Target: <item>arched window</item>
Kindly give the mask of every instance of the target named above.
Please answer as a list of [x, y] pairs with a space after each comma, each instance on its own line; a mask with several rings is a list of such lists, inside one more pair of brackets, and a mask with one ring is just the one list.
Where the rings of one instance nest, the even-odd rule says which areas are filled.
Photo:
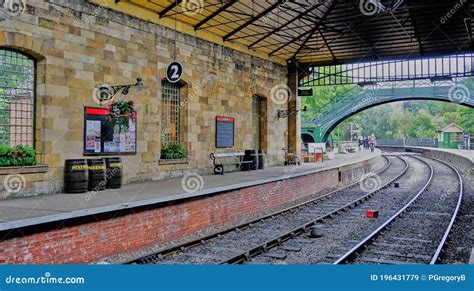
[[34, 147], [35, 119], [35, 82], [36, 78], [35, 61], [26, 55], [9, 49], [0, 48], [0, 144], [12, 146], [19, 145], [26, 145]]

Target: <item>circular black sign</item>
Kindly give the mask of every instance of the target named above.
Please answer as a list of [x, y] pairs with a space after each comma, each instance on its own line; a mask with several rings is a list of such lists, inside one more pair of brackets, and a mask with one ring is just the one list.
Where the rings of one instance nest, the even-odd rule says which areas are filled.
[[184, 70], [182, 64], [176, 61], [172, 61], [167, 68], [166, 76], [168, 81], [172, 83], [175, 83], [181, 80], [182, 75]]

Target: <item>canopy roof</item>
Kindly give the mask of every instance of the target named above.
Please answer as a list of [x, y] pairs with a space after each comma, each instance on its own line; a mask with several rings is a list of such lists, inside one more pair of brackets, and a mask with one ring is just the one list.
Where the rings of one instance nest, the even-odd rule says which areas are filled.
[[161, 19], [174, 19], [191, 27], [196, 31], [206, 31], [216, 36], [225, 44], [237, 44], [249, 50], [286, 61], [293, 59], [301, 63], [320, 65], [389, 58], [411, 57], [423, 55], [469, 52], [473, 49], [472, 34], [474, 1], [462, 0], [329, 0], [311, 0], [295, 1], [273, 0], [136, 0], [116, 0], [115, 6], [120, 6], [125, 13], [132, 7], [156, 14]]

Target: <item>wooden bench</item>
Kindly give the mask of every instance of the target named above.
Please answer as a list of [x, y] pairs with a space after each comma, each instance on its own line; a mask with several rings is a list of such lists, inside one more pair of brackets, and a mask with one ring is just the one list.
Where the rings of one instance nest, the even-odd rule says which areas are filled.
[[[213, 161], [214, 170], [214, 174], [224, 174], [224, 166], [237, 165], [250, 164], [255, 162], [253, 161], [244, 161], [243, 159], [245, 155], [245, 152], [231, 152], [229, 153], [212, 153], [211, 152], [210, 157]], [[221, 158], [238, 158], [238, 161], [227, 163], [218, 163], [215, 161]]]

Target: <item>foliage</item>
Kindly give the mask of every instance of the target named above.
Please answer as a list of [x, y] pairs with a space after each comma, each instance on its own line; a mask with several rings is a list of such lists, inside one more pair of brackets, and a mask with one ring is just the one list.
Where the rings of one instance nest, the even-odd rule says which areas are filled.
[[311, 97], [302, 98], [301, 108], [308, 107], [308, 112], [302, 115], [302, 122], [310, 122], [314, 116], [316, 112], [328, 104], [337, 100], [341, 100], [349, 96], [354, 93], [354, 90], [358, 90], [360, 87], [353, 85], [341, 85], [337, 86], [320, 86], [306, 87], [313, 89], [313, 96]]
[[186, 153], [185, 151], [179, 143], [170, 143], [162, 146], [161, 153], [161, 159], [181, 159], [186, 158]]
[[5, 145], [0, 145], [0, 167], [19, 166], [25, 166], [36, 165], [36, 151], [31, 147], [24, 145], [19, 145], [12, 147]]
[[134, 101], [117, 100], [109, 105], [109, 114], [108, 118], [114, 125], [119, 124], [123, 126], [128, 131], [130, 120], [135, 121], [137, 114], [135, 109], [135, 105]]

